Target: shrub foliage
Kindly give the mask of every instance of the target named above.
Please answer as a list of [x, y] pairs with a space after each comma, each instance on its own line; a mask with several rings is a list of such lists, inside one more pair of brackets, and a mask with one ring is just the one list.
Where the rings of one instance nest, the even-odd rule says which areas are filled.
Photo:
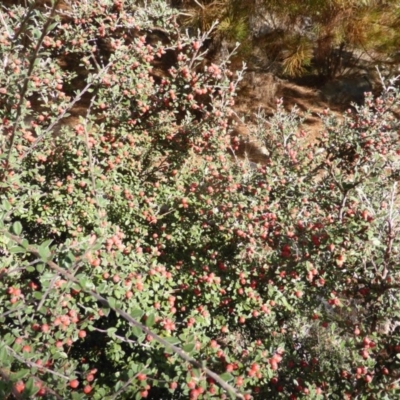
[[235, 146], [229, 135], [236, 85], [242, 74], [229, 71], [227, 59], [220, 66], [203, 62], [205, 35], [186, 36], [176, 23], [177, 13], [160, 0], [141, 7], [134, 1], [74, 2], [68, 7], [11, 6], [2, 16], [0, 48], [3, 67], [0, 72], [1, 170], [0, 181], [0, 356], [0, 397], [65, 399], [204, 398], [391, 398], [399, 393], [400, 336], [398, 323], [400, 312], [399, 207], [397, 182], [399, 178], [399, 93], [394, 80], [386, 85], [380, 99], [367, 94], [365, 104], [339, 118], [327, 111], [320, 117], [325, 125], [317, 142], [311, 144], [302, 128], [303, 118], [297, 110], [285, 111], [282, 100], [277, 101], [277, 113], [269, 120], [259, 114], [256, 134], [269, 151], [269, 162], [257, 166], [234, 156]]

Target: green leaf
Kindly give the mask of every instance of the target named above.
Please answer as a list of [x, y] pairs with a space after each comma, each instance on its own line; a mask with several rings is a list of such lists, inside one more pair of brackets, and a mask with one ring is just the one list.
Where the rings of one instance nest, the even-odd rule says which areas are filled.
[[44, 262], [47, 262], [49, 257], [51, 254], [50, 250], [49, 248], [42, 245], [38, 247], [38, 251], [41, 258]]
[[50, 239], [45, 241], [40, 245], [44, 247], [49, 247], [50, 245], [53, 241], [54, 240]]
[[15, 382], [23, 378], [29, 374], [30, 372], [30, 370], [28, 369], [23, 369], [11, 375], [10, 376], [11, 381]]
[[33, 297], [38, 300], [41, 300], [42, 298], [42, 293], [37, 291], [36, 290], [33, 294]]
[[18, 246], [13, 246], [15, 247], [11, 247], [9, 250], [10, 253], [15, 254], [22, 253], [26, 253], [26, 249], [22, 247]]
[[109, 304], [110, 308], [115, 309], [116, 307], [116, 299], [112, 298], [108, 298], [107, 300]]
[[0, 364], [3, 365], [8, 365], [9, 357], [9, 356], [5, 348], [5, 347], [0, 345]]
[[12, 207], [9, 201], [8, 200], [4, 200], [2, 204], [2, 208], [6, 211], [8, 211], [6, 212], [10, 211]]
[[80, 286], [84, 289], [86, 288], [88, 282], [86, 277], [81, 277], [80, 279], [79, 277], [79, 282]]
[[202, 374], [202, 370], [201, 370], [197, 368], [193, 368], [191, 371], [191, 374], [193, 374], [193, 377], [200, 378]]
[[381, 245], [381, 241], [379, 239], [375, 238], [372, 239], [372, 243], [375, 247], [379, 247]]
[[106, 316], [107, 318], [110, 313], [110, 308], [104, 307], [102, 309], [101, 307], [102, 313], [103, 311], [105, 318]]
[[48, 33], [52, 31], [59, 23], [60, 22], [55, 22], [53, 23], [48, 27], [47, 32]]
[[36, 394], [39, 390], [39, 387], [36, 385], [34, 385], [34, 381], [33, 377], [30, 377], [26, 383], [25, 385], [25, 389], [24, 394], [26, 394], [28, 396], [32, 396]]
[[139, 338], [144, 335], [143, 331], [138, 327], [137, 326], [133, 326], [131, 329], [132, 334], [137, 338]]
[[131, 317], [137, 320], [142, 319], [140, 318], [144, 315], [144, 311], [143, 311], [140, 309], [133, 309], [130, 313]]
[[184, 351], [189, 354], [191, 354], [195, 348], [195, 343], [189, 343], [187, 344], [186, 344], [182, 347], [183, 351]]
[[155, 323], [155, 317], [154, 313], [152, 313], [146, 318], [145, 325], [148, 327], [152, 327]]
[[36, 267], [37, 272], [42, 273], [43, 273], [44, 269], [45, 269], [45, 265], [43, 264], [37, 264]]
[[112, 336], [116, 333], [117, 329], [118, 328], [113, 327], [112, 328], [108, 328], [107, 330], [107, 334], [110, 336]]
[[181, 334], [179, 337], [179, 338], [182, 342], [186, 342], [189, 343], [194, 341], [195, 340], [195, 336], [192, 334], [186, 335], [188, 334]]
[[83, 290], [87, 289], [91, 290], [95, 289], [95, 285], [91, 281], [86, 278], [88, 277], [82, 277], [80, 278], [79, 279], [79, 283]]
[[234, 376], [227, 372], [226, 372], [220, 375], [221, 380], [222, 379], [226, 382], [228, 382], [232, 380], [233, 380]]
[[73, 392], [71, 394], [71, 399], [74, 400], [80, 400], [84, 397], [83, 396], [81, 393]]
[[178, 338], [174, 337], [164, 337], [163, 339], [167, 342], [172, 345], [176, 345], [180, 343], [180, 340]]
[[72, 253], [70, 252], [64, 256], [59, 262], [60, 266], [66, 269], [70, 269], [72, 266], [75, 260], [75, 259]]
[[18, 221], [16, 221], [13, 225], [12, 227], [12, 231], [15, 235], [19, 236], [21, 234], [22, 230], [22, 224]]

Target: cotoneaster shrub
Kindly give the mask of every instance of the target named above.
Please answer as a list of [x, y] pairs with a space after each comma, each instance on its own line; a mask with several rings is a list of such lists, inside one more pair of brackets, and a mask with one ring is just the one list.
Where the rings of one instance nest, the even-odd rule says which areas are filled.
[[[393, 81], [378, 100], [368, 95], [364, 105], [338, 119], [327, 110], [321, 117], [325, 127], [317, 144], [309, 144], [298, 111], [286, 112], [280, 99], [275, 116], [267, 120], [259, 115], [257, 134], [267, 147], [271, 159], [259, 167], [230, 156], [229, 118], [239, 75], [230, 72], [226, 63], [203, 65], [202, 44], [207, 36], [187, 37], [175, 23], [176, 13], [160, 0], [140, 7], [134, 1], [104, 1], [94, 2], [72, 2], [69, 8], [28, 9], [21, 6], [10, 7], [3, 15], [0, 44], [3, 66], [0, 73], [1, 152], [0, 209], [1, 219], [0, 352], [1, 396], [19, 398], [167, 399], [226, 398], [359, 398], [392, 398], [398, 395], [400, 341], [397, 323], [399, 316], [399, 241], [398, 230], [399, 122], [397, 118], [400, 96]], [[68, 114], [81, 110], [79, 122], [68, 123]], [[155, 69], [168, 65], [168, 70], [157, 74]]]

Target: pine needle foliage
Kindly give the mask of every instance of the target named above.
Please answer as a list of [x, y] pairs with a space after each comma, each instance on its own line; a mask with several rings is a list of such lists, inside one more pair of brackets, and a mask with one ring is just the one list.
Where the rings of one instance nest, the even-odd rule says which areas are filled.
[[302, 75], [305, 71], [306, 67], [308, 67], [311, 63], [313, 52], [312, 46], [309, 41], [305, 40], [305, 38], [299, 35], [291, 38], [286, 42], [286, 47], [283, 52], [284, 59], [282, 65], [284, 74], [291, 76]]
[[[283, 53], [283, 72], [291, 76], [301, 74], [311, 65], [321, 75], [331, 78], [347, 69], [343, 62], [344, 54], [365, 51], [373, 52], [377, 60], [382, 61], [393, 52], [399, 39], [399, 6], [397, 1], [388, 1], [384, 2], [371, 0], [359, 1], [325, 0], [311, 0], [300, 2], [292, 0], [281, 1], [273, 0], [264, 0], [262, 4], [273, 14], [285, 31], [285, 37]], [[308, 57], [304, 57], [304, 45], [297, 48], [299, 53], [297, 57], [291, 50], [293, 46], [292, 31], [299, 28], [304, 41], [308, 42], [314, 50], [314, 55], [311, 64]], [[302, 31], [301, 23], [306, 18], [311, 26], [310, 32]], [[291, 53], [290, 58], [284, 57], [289, 51]], [[287, 63], [293, 66], [287, 69]], [[303, 58], [302, 64], [297, 62]]]
[[239, 41], [247, 45], [253, 41], [256, 45], [259, 38], [255, 39], [252, 24], [255, 18], [262, 21], [266, 14], [275, 22], [268, 27], [265, 48], [267, 58], [281, 62], [281, 72], [288, 76], [298, 76], [307, 73], [316, 73], [327, 80], [348, 72], [362, 55], [379, 64], [392, 62], [396, 57], [400, 40], [400, 5], [398, 0], [307, 0], [299, 2], [298, 0], [254, 0], [246, 2], [235, 0], [186, 0], [181, 5], [190, 15], [185, 22], [187, 26], [206, 31], [217, 18], [220, 22], [217, 32], [219, 37], [232, 41]]
[[249, 50], [249, 46], [251, 34], [249, 27], [249, 17], [255, 13], [255, 1], [244, 2], [236, 0], [218, 0], [212, 1], [208, 0], [202, 1], [192, 0], [181, 3], [181, 5], [185, 10], [186, 16], [183, 20], [183, 25], [188, 28], [194, 31], [208, 31], [216, 20], [219, 22], [213, 35], [218, 37], [219, 41], [224, 39], [233, 43], [238, 42], [242, 43], [241, 49], [242, 55]]

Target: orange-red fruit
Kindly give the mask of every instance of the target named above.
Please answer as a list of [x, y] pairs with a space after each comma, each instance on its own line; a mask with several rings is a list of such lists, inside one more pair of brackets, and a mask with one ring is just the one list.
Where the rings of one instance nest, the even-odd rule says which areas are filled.
[[14, 386], [15, 390], [19, 393], [22, 393], [24, 391], [25, 387], [25, 386], [24, 382], [20, 381], [19, 381], [17, 382], [16, 382]]
[[82, 330], [80, 330], [78, 334], [79, 338], [81, 338], [81, 339], [86, 337], [86, 331]]
[[92, 391], [92, 387], [90, 385], [86, 385], [83, 390], [85, 394], [88, 394]]
[[79, 385], [79, 381], [76, 379], [73, 380], [69, 382], [71, 383], [69, 384], [71, 388], [76, 389]]

